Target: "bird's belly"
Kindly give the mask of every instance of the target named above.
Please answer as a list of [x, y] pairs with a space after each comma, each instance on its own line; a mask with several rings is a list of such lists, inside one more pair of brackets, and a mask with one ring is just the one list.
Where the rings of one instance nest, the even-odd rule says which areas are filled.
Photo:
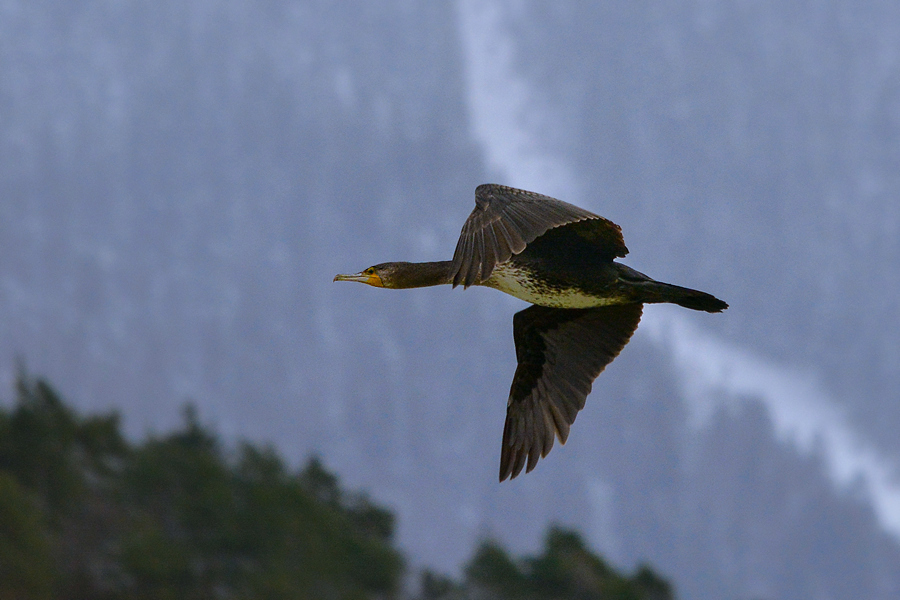
[[482, 284], [506, 293], [530, 303], [543, 306], [559, 308], [587, 308], [628, 303], [628, 299], [615, 294], [601, 296], [587, 293], [582, 290], [572, 287], [549, 285], [526, 270], [508, 268], [508, 262], [495, 267], [489, 279]]

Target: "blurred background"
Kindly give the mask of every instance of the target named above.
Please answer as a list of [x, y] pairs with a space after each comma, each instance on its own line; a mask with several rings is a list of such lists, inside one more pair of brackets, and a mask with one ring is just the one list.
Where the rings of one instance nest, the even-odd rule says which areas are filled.
[[[199, 421], [226, 440], [270, 444], [294, 466], [311, 455], [396, 514], [398, 544], [412, 564], [455, 575], [480, 539], [496, 539], [517, 552], [535, 552], [551, 522], [573, 527], [620, 569], [649, 563], [674, 584], [680, 598], [896, 598], [900, 593], [900, 301], [900, 4], [888, 1], [683, 1], [385, 0], [380, 2], [295, 0], [31, 2], [0, 0], [0, 391], [10, 406], [18, 363], [49, 380], [80, 412], [118, 411], [131, 440], [170, 430], [182, 421], [182, 404], [193, 402]], [[623, 262], [655, 278], [711, 292], [732, 306], [720, 316], [651, 305], [630, 345], [597, 381], [564, 449], [558, 446], [532, 473], [499, 486], [496, 480], [506, 399], [515, 365], [511, 316], [526, 304], [491, 290], [435, 288], [397, 292], [332, 282], [332, 277], [388, 260], [449, 260], [476, 186], [485, 181], [527, 188], [583, 206], [621, 225], [631, 254]]]

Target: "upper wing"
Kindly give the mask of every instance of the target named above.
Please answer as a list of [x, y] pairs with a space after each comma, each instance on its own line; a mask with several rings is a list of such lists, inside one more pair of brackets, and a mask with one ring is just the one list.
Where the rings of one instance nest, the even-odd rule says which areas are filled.
[[590, 391], [594, 380], [625, 346], [638, 326], [642, 312], [642, 304], [628, 304], [584, 309], [567, 309], [532, 306], [514, 315], [514, 336], [518, 365], [511, 387], [501, 449], [500, 480], [516, 477], [528, 461], [526, 473], [532, 470], [540, 457], [544, 457], [551, 451], [556, 436], [564, 445], [570, 428]]
[[627, 254], [620, 227], [588, 211], [551, 197], [519, 189], [493, 184], [482, 184], [476, 188], [476, 206], [464, 224], [452, 261], [451, 272], [453, 286], [462, 284], [466, 287], [482, 282], [489, 278], [496, 264], [504, 262], [525, 249], [526, 245], [553, 227], [585, 221], [583, 234], [609, 251], [610, 258]]

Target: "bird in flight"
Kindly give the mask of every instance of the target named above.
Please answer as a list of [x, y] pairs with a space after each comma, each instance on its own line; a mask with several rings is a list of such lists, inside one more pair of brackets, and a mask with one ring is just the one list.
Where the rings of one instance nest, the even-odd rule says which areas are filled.
[[452, 260], [420, 263], [391, 262], [374, 265], [359, 273], [335, 276], [334, 281], [355, 281], [378, 287], [401, 289], [441, 285], [484, 286], [499, 290], [533, 304], [513, 316], [513, 333], [518, 365], [511, 385], [501, 447], [499, 479], [515, 478], [524, 469], [529, 473], [552, 448], [557, 437], [562, 445], [597, 376], [619, 354], [638, 326], [644, 303], [672, 303], [694, 310], [719, 313], [729, 307], [724, 301], [704, 292], [659, 282], [613, 259], [628, 254], [619, 225], [583, 209], [548, 196], [496, 184], [482, 184], [475, 189], [475, 208], [464, 224]]

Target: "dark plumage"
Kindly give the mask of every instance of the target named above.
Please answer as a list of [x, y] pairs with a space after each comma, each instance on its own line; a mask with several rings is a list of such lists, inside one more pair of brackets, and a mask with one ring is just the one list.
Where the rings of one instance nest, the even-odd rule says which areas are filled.
[[476, 206], [464, 225], [452, 260], [426, 263], [382, 263], [354, 275], [337, 275], [334, 281], [356, 281], [379, 287], [399, 289], [445, 284], [490, 286], [535, 304], [515, 314], [513, 325], [518, 366], [511, 387], [501, 450], [500, 480], [516, 477], [524, 467], [528, 473], [552, 448], [556, 437], [563, 443], [597, 376], [617, 356], [636, 330], [645, 303], [674, 303], [697, 311], [720, 312], [729, 305], [709, 294], [656, 281], [613, 260], [628, 254], [619, 225], [588, 211], [547, 196], [494, 184], [483, 184], [476, 189]]

